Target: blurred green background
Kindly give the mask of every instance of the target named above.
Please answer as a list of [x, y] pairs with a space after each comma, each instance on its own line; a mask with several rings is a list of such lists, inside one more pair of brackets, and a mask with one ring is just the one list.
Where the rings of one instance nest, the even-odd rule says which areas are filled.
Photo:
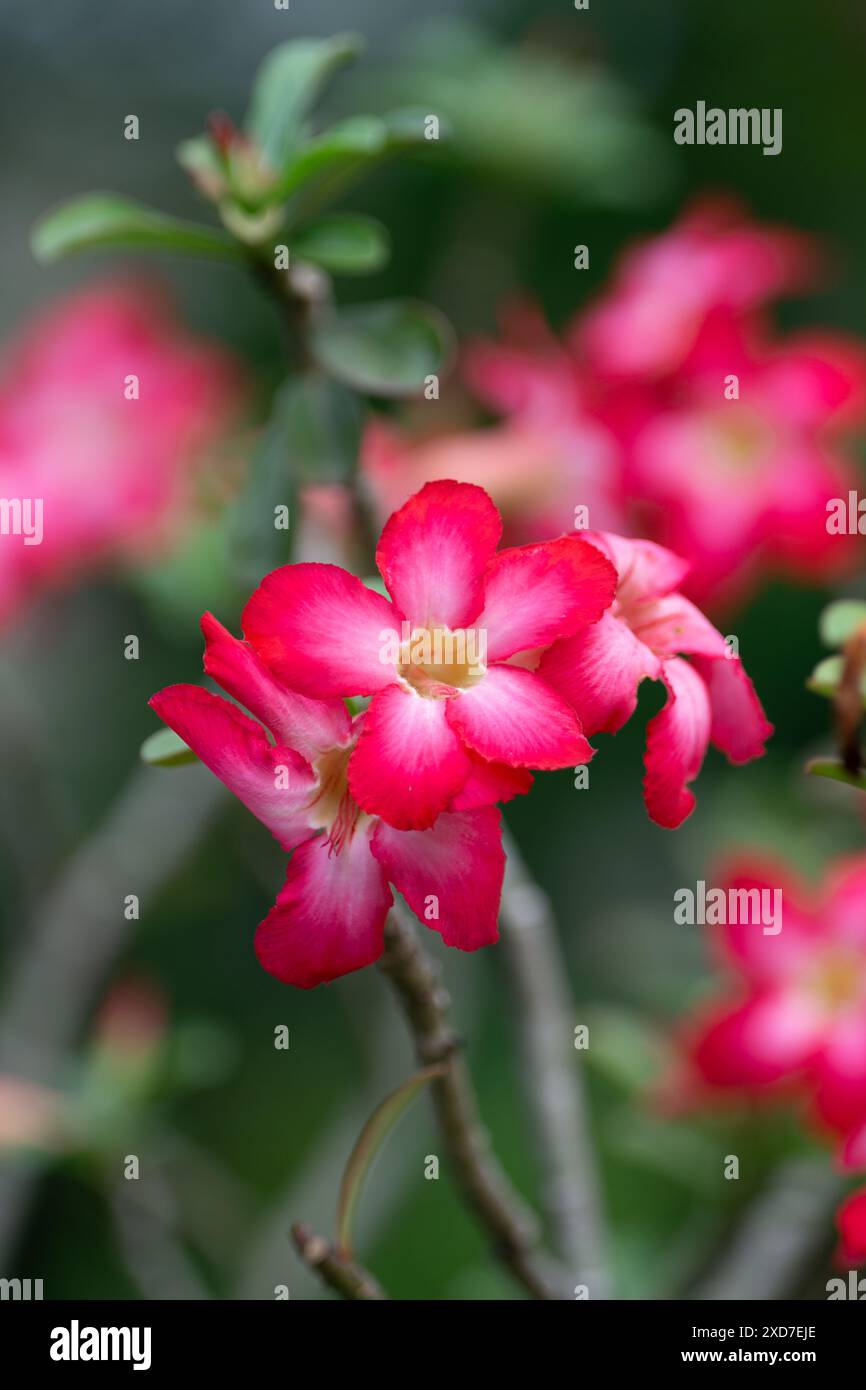
[[[381, 171], [350, 199], [389, 225], [395, 256], [381, 276], [341, 287], [343, 298], [417, 294], [444, 308], [461, 336], [493, 329], [496, 307], [514, 289], [533, 291], [557, 326], [588, 298], [628, 239], [667, 226], [691, 195], [717, 189], [741, 194], [756, 216], [815, 232], [830, 249], [835, 276], [820, 294], [784, 307], [783, 322], [866, 329], [866, 146], [863, 135], [866, 12], [859, 0], [769, 0], [713, 6], [688, 0], [614, 0], [577, 13], [566, 0], [461, 0], [435, 9], [484, 26], [486, 36], [426, 25], [410, 0], [294, 0], [286, 13], [267, 0], [111, 5], [93, 0], [0, 3], [0, 107], [4, 129], [1, 334], [63, 290], [118, 268], [101, 256], [40, 270], [28, 253], [28, 229], [45, 208], [88, 187], [109, 187], [188, 216], [200, 210], [171, 151], [216, 106], [239, 118], [256, 64], [271, 45], [293, 35], [358, 30], [369, 40], [366, 60], [325, 99], [327, 114], [410, 101], [450, 119], [451, 147]], [[771, 585], [734, 620], [742, 654], [777, 731], [766, 760], [736, 771], [712, 754], [697, 785], [699, 811], [677, 834], [650, 824], [640, 798], [643, 723], [661, 701], [654, 688], [642, 695], [639, 716], [616, 740], [601, 736], [589, 793], [574, 790], [570, 773], [546, 774], [506, 817], [532, 869], [554, 900], [580, 1021], [597, 1027], [586, 1061], [621, 1297], [672, 1297], [712, 1262], [745, 1205], [785, 1157], [810, 1147], [792, 1122], [771, 1116], [661, 1122], [640, 1092], [653, 1073], [653, 1039], [708, 989], [709, 967], [699, 929], [673, 925], [673, 890], [710, 874], [713, 859], [733, 844], [780, 850], [814, 873], [830, 854], [862, 846], [862, 828], [846, 789], [807, 782], [803, 761], [829, 745], [828, 708], [802, 686], [820, 653], [815, 624], [827, 594]], [[88, 1014], [114, 978], [144, 974], [167, 996], [174, 1046], [195, 1056], [168, 1068], [153, 1096], [106, 1140], [110, 1161], [133, 1151], [161, 1174], [156, 1210], [171, 1239], [152, 1255], [164, 1293], [271, 1299], [280, 1283], [297, 1299], [323, 1296], [288, 1247], [288, 1222], [299, 1218], [330, 1233], [339, 1170], [367, 1113], [412, 1067], [409, 1044], [374, 971], [307, 994], [283, 988], [257, 967], [251, 935], [281, 883], [281, 856], [264, 830], [226, 796], [189, 854], [142, 902], [141, 921], [120, 932], [120, 952], [100, 969]], [[6, 987], [88, 836], [110, 816], [154, 723], [145, 702], [164, 683], [200, 678], [198, 629], [156, 612], [130, 584], [103, 582], [45, 601], [0, 642], [1, 956]], [[0, 1165], [0, 1274], [44, 1278], [46, 1297], [137, 1297], [154, 1291], [153, 1268], [99, 1162], [14, 1160]], [[392, 1137], [363, 1198], [358, 1251], [396, 1298], [513, 1298], [447, 1180], [424, 1181], [424, 1156], [439, 1150], [426, 1100], [419, 1102]], [[437, 941], [495, 1145], [517, 1183], [535, 1194], [534, 1155], [518, 1088], [508, 987], [496, 950], [445, 959]], [[188, 323], [227, 342], [251, 364], [261, 388], [261, 414], [281, 372], [279, 337], [270, 306], [233, 269], [164, 263]], [[673, 109], [696, 102], [784, 108], [784, 153], [774, 159], [751, 147], [677, 149], [672, 142]], [[540, 82], [527, 53], [557, 55], [563, 88]], [[147, 772], [177, 781], [178, 797], [207, 772]], [[35, 994], [32, 1071], [38, 1075], [39, 1010], [53, 1005]], [[741, 1182], [721, 1179], [723, 1154], [740, 1154]], [[141, 661], [122, 659], [124, 634], [141, 636]], [[590, 271], [573, 270], [573, 245], [590, 245]], [[140, 115], [140, 141], [121, 138], [126, 113]], [[83, 912], [73, 955], [94, 950]], [[290, 1050], [274, 1050], [276, 1025], [290, 1027]], [[823, 1290], [824, 1251], [809, 1278]], [[219, 613], [236, 630], [238, 612]]]

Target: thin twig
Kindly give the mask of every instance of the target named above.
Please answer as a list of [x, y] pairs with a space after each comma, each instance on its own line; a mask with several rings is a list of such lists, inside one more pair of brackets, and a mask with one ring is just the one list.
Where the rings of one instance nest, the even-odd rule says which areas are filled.
[[593, 1299], [610, 1297], [599, 1183], [578, 1053], [574, 1046], [575, 1009], [567, 988], [567, 972], [548, 898], [530, 876], [513, 840], [505, 834], [506, 874], [500, 915], [504, 953], [517, 1005], [517, 1020], [526, 1091], [542, 1174], [544, 1201], [554, 1248], [573, 1274], [573, 1285], [584, 1285]]
[[825, 1160], [798, 1158], [790, 1161], [774, 1176], [768, 1188], [748, 1210], [741, 1226], [711, 1272], [697, 1288], [686, 1294], [687, 1298], [705, 1301], [749, 1300], [772, 1301], [789, 1296], [810, 1260], [826, 1241], [833, 1210], [845, 1189], [844, 1181]]
[[392, 984], [403, 1007], [414, 1039], [418, 1059], [424, 1066], [445, 1063], [443, 1075], [432, 1083], [431, 1091], [440, 1129], [450, 1152], [456, 1180], [466, 1200], [492, 1238], [495, 1251], [531, 1296], [538, 1299], [556, 1299], [565, 1296], [561, 1276], [538, 1250], [538, 1222], [508, 1181], [490, 1147], [489, 1139], [480, 1121], [475, 1091], [459, 1050], [459, 1042], [448, 1021], [449, 998], [441, 983], [438, 970], [421, 945], [411, 920], [401, 904], [390, 913], [385, 932], [385, 950], [379, 965]]
[[318, 1274], [322, 1281], [347, 1300], [386, 1301], [387, 1296], [373, 1276], [353, 1259], [342, 1256], [322, 1237], [313, 1233], [301, 1223], [292, 1225], [292, 1237], [299, 1254], [306, 1264]]

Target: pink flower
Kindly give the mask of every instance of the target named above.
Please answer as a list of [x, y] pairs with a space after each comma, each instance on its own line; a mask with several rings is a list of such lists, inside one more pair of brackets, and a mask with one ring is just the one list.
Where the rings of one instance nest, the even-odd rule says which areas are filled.
[[206, 640], [205, 670], [257, 718], [251, 719], [234, 704], [195, 685], [176, 685], [159, 692], [150, 702], [156, 712], [269, 830], [291, 857], [284, 886], [256, 934], [256, 952], [263, 968], [284, 982], [307, 989], [373, 963], [382, 952], [385, 919], [392, 904], [392, 883], [423, 923], [440, 932], [445, 943], [467, 951], [495, 942], [504, 863], [498, 810], [485, 802], [526, 790], [528, 778], [476, 762], [460, 793], [429, 829], [400, 831], [364, 811], [351, 791], [349, 770], [371, 712], [351, 718], [340, 698], [311, 699], [286, 687], [247, 644], [234, 638], [208, 613], [201, 621]]
[[850, 1195], [839, 1208], [836, 1215], [836, 1222], [841, 1238], [836, 1257], [837, 1264], [844, 1268], [856, 1268], [866, 1263], [866, 1189], [862, 1189]]
[[574, 527], [576, 506], [587, 506], [599, 525], [614, 526], [621, 522], [621, 513], [612, 485], [613, 443], [604, 430], [587, 417], [564, 430], [516, 423], [435, 436], [417, 442], [389, 423], [376, 420], [367, 427], [362, 443], [361, 470], [383, 520], [426, 482], [445, 479], [478, 484], [488, 492], [502, 515], [506, 542], [517, 544], [538, 541]]
[[677, 828], [693, 810], [696, 798], [686, 785], [698, 775], [710, 742], [728, 756], [737, 765], [761, 756], [772, 729], [740, 660], [700, 611], [677, 591], [689, 566], [669, 551], [649, 541], [635, 541], [607, 533], [586, 537], [614, 562], [619, 578], [615, 601], [600, 621], [553, 645], [542, 657], [538, 672], [573, 706], [586, 733], [617, 732], [635, 712], [639, 682], [646, 677], [665, 683], [667, 704], [648, 724], [644, 797], [650, 817], [663, 827]]
[[[811, 893], [783, 866], [758, 860], [733, 866], [719, 883], [725, 892], [781, 892], [781, 931], [766, 934], [753, 909], [734, 912], [738, 920], [718, 929], [722, 957], [737, 979], [734, 989], [704, 1011], [685, 1028], [686, 1050], [697, 1076], [708, 1087], [760, 1091], [788, 1082], [809, 1098], [820, 1121], [845, 1136], [866, 1120], [866, 855], [837, 861], [820, 893]], [[848, 1166], [855, 1166], [856, 1151], [850, 1150]]]
[[[669, 389], [633, 408], [624, 443], [626, 492], [657, 508], [655, 534], [692, 562], [687, 591], [696, 601], [720, 604], [739, 600], [761, 573], [782, 573], [808, 580], [838, 575], [851, 563], [859, 538], [829, 534], [827, 504], [856, 486], [856, 471], [841, 447], [854, 424], [866, 420], [866, 354], [861, 346], [834, 335], [797, 335], [777, 345], [760, 341], [733, 324], [710, 319], [698, 335], [689, 370], [683, 369]], [[735, 378], [739, 399], [724, 399], [725, 383]], [[616, 409], [615, 394], [605, 407], [610, 416]]]
[[0, 382], [0, 496], [24, 507], [23, 525], [8, 524], [0, 538], [0, 618], [8, 617], [38, 589], [61, 583], [118, 556], [140, 553], [164, 541], [189, 513], [192, 471], [199, 457], [223, 433], [238, 399], [239, 373], [223, 350], [185, 334], [174, 320], [164, 299], [149, 285], [124, 286], [108, 284], [81, 291], [38, 317], [8, 351]]
[[[739, 601], [763, 574], [777, 573], [811, 581], [835, 577], [850, 565], [857, 539], [828, 533], [828, 503], [857, 487], [857, 471], [848, 449], [853, 430], [866, 420], [866, 351], [860, 342], [832, 332], [808, 332], [777, 340], [760, 310], [769, 299], [807, 285], [816, 260], [805, 238], [782, 229], [750, 223], [738, 208], [711, 202], [691, 210], [671, 229], [627, 254], [610, 290], [572, 322], [561, 344], [525, 305], [508, 315], [503, 342], [474, 345], [466, 356], [467, 376], [476, 392], [516, 426], [545, 430], [560, 443], [571, 436], [575, 450], [589, 426], [607, 440], [590, 497], [590, 526], [645, 535], [676, 550], [692, 563], [685, 591], [697, 602], [721, 605]], [[624, 520], [609, 524], [592, 509], [598, 497], [612, 499]]]
[[712, 199], [699, 201], [671, 229], [632, 248], [622, 257], [611, 286], [594, 306], [576, 322], [569, 336], [574, 350], [602, 376], [657, 377], [678, 371], [686, 364], [710, 315], [740, 318], [780, 295], [805, 288], [814, 276], [816, 258], [808, 238], [788, 229], [751, 223], [743, 209], [732, 199]]
[[476, 803], [479, 778], [487, 784], [486, 802], [496, 801], [517, 782], [526, 785], [528, 768], [550, 769], [583, 763], [593, 755], [574, 712], [543, 678], [514, 662], [522, 653], [545, 646], [596, 621], [613, 598], [615, 570], [595, 546], [570, 538], [496, 552], [502, 524], [492, 501], [480, 487], [449, 481], [429, 483], [388, 520], [379, 543], [376, 560], [393, 601], [367, 588], [358, 578], [330, 564], [287, 565], [266, 577], [243, 611], [246, 640], [281, 681], [309, 698], [330, 700], [359, 695], [373, 697], [347, 767], [349, 791], [360, 809], [402, 830], [426, 830], [442, 811]]

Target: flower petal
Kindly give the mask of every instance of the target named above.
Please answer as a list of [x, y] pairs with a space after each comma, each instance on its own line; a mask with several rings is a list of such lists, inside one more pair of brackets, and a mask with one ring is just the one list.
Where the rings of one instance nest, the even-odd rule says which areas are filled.
[[494, 807], [455, 813], [443, 813], [430, 830], [401, 832], [380, 822], [373, 833], [372, 850], [387, 875], [422, 923], [440, 932], [446, 944], [468, 951], [498, 940], [498, 914], [505, 862], [501, 841], [500, 813]]
[[310, 699], [290, 689], [277, 680], [252, 647], [236, 638], [224, 628], [212, 614], [206, 612], [200, 621], [206, 641], [204, 669], [224, 690], [245, 705], [274, 735], [279, 742], [294, 748], [306, 759], [312, 761], [328, 748], [345, 745], [349, 740], [351, 723], [346, 707], [341, 700], [320, 701]]
[[747, 1087], [771, 1085], [797, 1073], [807, 1066], [820, 1042], [821, 1017], [819, 1012], [810, 1010], [793, 992], [766, 991], [734, 1009], [718, 1013], [693, 1044], [693, 1060], [703, 1078], [713, 1086]]
[[630, 609], [628, 615], [629, 624], [637, 637], [660, 657], [694, 653], [714, 658], [728, 659], [730, 649], [721, 634], [694, 604], [680, 594], [672, 594], [636, 603]]
[[337, 854], [332, 852], [324, 836], [315, 836], [296, 851], [288, 866], [287, 877], [274, 906], [256, 930], [255, 952], [263, 968], [283, 982], [308, 989], [373, 963], [382, 953], [385, 920], [393, 900], [381, 868], [371, 853], [369, 835], [358, 830]]
[[491, 762], [468, 750], [471, 771], [463, 789], [452, 799], [449, 809], [453, 811], [464, 811], [508, 801], [519, 795], [526, 794], [531, 788], [534, 780], [532, 774], [524, 768], [514, 768], [503, 763]]
[[538, 668], [539, 674], [573, 706], [586, 733], [591, 736], [598, 732], [616, 733], [627, 721], [636, 709], [638, 685], [643, 678], [657, 679], [661, 678], [661, 663], [658, 657], [636, 637], [624, 621], [606, 612], [599, 621], [573, 637], [557, 643], [544, 655]]
[[824, 911], [827, 937], [835, 944], [852, 947], [861, 952], [866, 951], [866, 855], [861, 854], [837, 859], [830, 868]]
[[648, 540], [627, 538], [610, 532], [587, 533], [586, 539], [600, 548], [614, 564], [619, 576], [618, 598], [624, 606], [643, 599], [662, 596], [678, 589], [690, 569], [689, 563], [666, 548]]
[[400, 829], [427, 829], [465, 785], [471, 769], [469, 758], [446, 720], [446, 701], [426, 698], [394, 684], [375, 696], [365, 715], [358, 743], [349, 761], [349, 785], [353, 798], [367, 813], [378, 816]]
[[[801, 978], [821, 944], [821, 926], [809, 911], [807, 891], [784, 863], [756, 857], [728, 862], [713, 879], [713, 886], [720, 887], [725, 893], [752, 894], [750, 898], [726, 899], [737, 906], [725, 915], [730, 919], [719, 928], [721, 952], [727, 964], [732, 964], [753, 982], [764, 984]], [[782, 931], [764, 933], [760, 909], [763, 904], [772, 908], [781, 901]], [[755, 891], [770, 897], [754, 898]]]
[[815, 1065], [815, 1107], [822, 1120], [839, 1133], [846, 1134], [866, 1116], [866, 1013], [861, 1009], [834, 1023], [831, 1027], [822, 1052]]
[[383, 644], [389, 633], [399, 637], [403, 617], [383, 596], [365, 587], [360, 580], [338, 567], [318, 562], [283, 566], [268, 575], [249, 600], [241, 617], [245, 636], [264, 662], [289, 686], [308, 696], [323, 698], [371, 694], [386, 687], [395, 677], [393, 660], [384, 659]]
[[599, 619], [614, 597], [617, 581], [616, 571], [596, 547], [576, 538], [565, 537], [549, 542], [501, 551], [491, 563], [485, 583], [484, 606], [474, 625], [487, 633], [487, 656], [490, 661], [500, 661], [518, 652], [546, 646]]
[[644, 799], [650, 818], [665, 828], [677, 828], [694, 809], [695, 797], [686, 785], [698, 775], [709, 743], [711, 717], [709, 699], [703, 680], [694, 668], [678, 657], [663, 664], [662, 677], [668, 691], [668, 699], [663, 709], [650, 722], [647, 729], [647, 746], [645, 758]]
[[725, 754], [733, 764], [742, 764], [765, 755], [765, 741], [774, 733], [774, 726], [768, 722], [756, 691], [739, 658], [731, 656], [717, 660], [695, 657], [693, 664], [704, 680], [709, 696], [712, 715], [710, 738], [713, 745]]
[[413, 625], [428, 628], [443, 626], [453, 629], [467, 627], [478, 614], [483, 603], [483, 577], [501, 536], [501, 520], [493, 503], [484, 490], [472, 484], [436, 480], [425, 485], [391, 517], [383, 530], [377, 550], [377, 565], [397, 606]]
[[446, 704], [448, 722], [470, 748], [484, 758], [520, 767], [551, 769], [587, 763], [595, 753], [583, 735], [578, 719], [560, 695], [534, 673], [507, 665], [491, 666], [478, 684], [462, 691]]
[[225, 699], [193, 685], [173, 685], [159, 692], [148, 702], [158, 715], [270, 831], [284, 849], [292, 849], [311, 834], [306, 807], [318, 782], [308, 763], [292, 748], [270, 744], [262, 727]]
[[843, 1268], [858, 1268], [866, 1262], [866, 1189], [851, 1194], [839, 1208], [836, 1214], [836, 1223], [841, 1236], [837, 1259]]

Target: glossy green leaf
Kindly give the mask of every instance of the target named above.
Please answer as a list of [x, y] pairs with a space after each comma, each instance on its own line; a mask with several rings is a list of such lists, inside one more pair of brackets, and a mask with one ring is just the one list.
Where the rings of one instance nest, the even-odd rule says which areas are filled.
[[197, 755], [184, 743], [174, 731], [168, 728], [161, 728], [148, 737], [141, 746], [140, 753], [141, 760], [148, 765], [167, 767], [178, 766], [198, 761]]
[[345, 310], [317, 324], [310, 336], [310, 346], [315, 359], [324, 371], [358, 391], [380, 396], [410, 396], [422, 393], [429, 377], [442, 375], [449, 365], [453, 350], [453, 334], [447, 320], [436, 310], [417, 302], [405, 300], [387, 302]]
[[822, 642], [828, 647], [839, 648], [845, 645], [858, 629], [866, 626], [866, 601], [843, 599], [832, 603], [822, 612], [819, 622], [819, 632]]
[[866, 792], [866, 770], [859, 773], [852, 773], [847, 770], [842, 763], [834, 759], [815, 759], [806, 764], [806, 772], [811, 775], [827, 778], [850, 786], [862, 791]]
[[340, 34], [331, 38], [291, 40], [278, 46], [267, 55], [257, 72], [246, 122], [247, 130], [257, 141], [275, 171], [280, 172], [302, 139], [305, 120], [323, 85], [332, 72], [356, 57], [363, 47], [361, 37], [351, 34]]
[[313, 263], [334, 274], [368, 274], [379, 270], [387, 263], [390, 253], [390, 240], [386, 227], [372, 218], [348, 213], [327, 216], [307, 225], [290, 238], [290, 251], [294, 256]]
[[352, 1254], [352, 1230], [354, 1219], [364, 1182], [372, 1164], [388, 1135], [411, 1102], [424, 1086], [443, 1074], [445, 1067], [441, 1064], [420, 1071], [385, 1098], [367, 1121], [353, 1149], [346, 1166], [339, 1191], [337, 1211], [337, 1242], [341, 1254], [348, 1256]]
[[91, 193], [66, 203], [41, 219], [32, 232], [31, 244], [34, 256], [40, 261], [50, 262], [71, 253], [109, 247], [124, 250], [151, 249], [221, 259], [239, 259], [243, 253], [224, 232], [171, 217], [128, 199], [110, 193]]

